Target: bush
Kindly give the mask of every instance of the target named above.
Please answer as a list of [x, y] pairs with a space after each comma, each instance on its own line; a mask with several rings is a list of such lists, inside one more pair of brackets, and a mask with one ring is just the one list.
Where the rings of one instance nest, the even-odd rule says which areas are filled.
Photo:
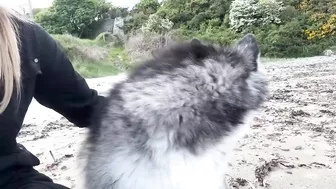
[[151, 14], [149, 17], [149, 18], [145, 24], [141, 27], [142, 32], [147, 33], [154, 33], [163, 34], [163, 35], [167, 33], [172, 30], [173, 24], [169, 19], [164, 19], [159, 16], [156, 14]]
[[147, 15], [155, 14], [160, 6], [160, 2], [159, 4], [158, 0], [140, 0], [140, 1], [137, 5], [136, 3], [135, 10], [138, 14], [139, 13], [141, 12]]
[[210, 29], [204, 32], [199, 32], [195, 34], [195, 37], [201, 40], [208, 41], [208, 42], [217, 44], [222, 45], [229, 45], [233, 43], [239, 38], [244, 34], [242, 34], [236, 33], [230, 29], [222, 28], [216, 28], [214, 29]]
[[258, 5], [258, 0], [236, 0], [232, 2], [230, 12], [230, 24], [231, 28], [237, 31], [240, 31], [247, 27], [250, 27], [258, 24], [258, 22], [257, 18], [260, 17], [260, 8]]
[[259, 0], [259, 5], [261, 13], [261, 17], [260, 22], [262, 26], [273, 24], [280, 24], [281, 22], [281, 18], [279, 17], [283, 14], [281, 14], [284, 9], [283, 4], [281, 1], [275, 0]]
[[254, 27], [266, 26], [272, 24], [278, 24], [281, 22], [280, 17], [283, 7], [282, 3], [275, 0], [236, 0], [232, 2], [230, 12], [230, 22], [231, 28], [237, 31], [241, 31], [249, 28]]
[[148, 19], [148, 16], [141, 12], [139, 13], [135, 13], [129, 20], [125, 22], [125, 24], [124, 28], [126, 33], [135, 33], [145, 24]]
[[170, 34], [163, 34], [165, 35], [154, 33], [144, 33], [140, 32], [136, 34], [131, 36], [130, 36], [125, 45], [126, 52], [131, 56], [132, 60], [144, 59], [145, 58], [150, 55], [152, 51], [158, 49], [158, 48], [162, 48], [174, 42]]
[[301, 57], [321, 55], [324, 50], [330, 46], [330, 42], [327, 40], [322, 40], [314, 42], [312, 41], [308, 41], [306, 38], [302, 28], [303, 28], [299, 21], [295, 20], [279, 27], [276, 26], [260, 29], [263, 30], [258, 32], [257, 37], [261, 44], [262, 55], [268, 57]]
[[131, 61], [123, 47], [116, 47], [112, 46], [110, 42], [102, 40], [100, 37], [94, 40], [82, 39], [69, 35], [51, 35], [56, 40], [63, 51], [69, 58], [73, 65], [76, 71], [85, 77], [90, 78], [95, 77], [108, 76], [113, 75], [128, 69], [130, 67]]
[[92, 29], [90, 26], [98, 20], [102, 18], [105, 13], [107, 12], [110, 5], [102, 0], [70, 0], [72, 1], [64, 0], [55, 0], [50, 8], [44, 10], [39, 13], [35, 16], [36, 22], [45, 28], [49, 33], [54, 34], [65, 34], [67, 33], [75, 36], [82, 37], [89, 34]]
[[72, 60], [76, 59], [77, 60], [99, 61], [101, 61], [105, 59], [108, 55], [108, 53], [104, 48], [100, 46], [103, 43], [95, 43], [95, 41], [87, 40], [83, 40], [70, 35], [53, 35], [53, 37], [58, 43], [62, 49], [65, 54]]
[[202, 12], [191, 19], [188, 24], [191, 29], [192, 30], [196, 31], [200, 29], [201, 24], [207, 20], [208, 18], [207, 14], [204, 12]]

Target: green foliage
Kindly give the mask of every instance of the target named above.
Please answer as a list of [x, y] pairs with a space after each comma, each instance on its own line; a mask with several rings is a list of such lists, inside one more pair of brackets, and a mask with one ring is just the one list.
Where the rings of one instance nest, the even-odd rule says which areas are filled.
[[110, 41], [106, 41], [99, 38], [92, 40], [86, 39], [82, 39], [69, 35], [51, 35], [56, 40], [63, 51], [69, 58], [73, 65], [76, 71], [77, 71], [83, 76], [87, 78], [107, 76], [114, 75], [128, 69], [131, 63], [130, 59], [127, 54], [123, 47], [114, 47]]
[[128, 14], [128, 9], [126, 8], [111, 6], [107, 12], [106, 11], [106, 16], [104, 17], [108, 17], [113, 19], [117, 17], [126, 17], [129, 13]]
[[283, 9], [282, 3], [275, 0], [236, 0], [232, 2], [230, 12], [230, 24], [232, 28], [238, 32], [249, 29], [255, 27], [259, 27], [268, 25], [273, 24], [279, 24], [281, 21], [280, 16]]
[[209, 42], [218, 44], [223, 45], [229, 45], [235, 42], [238, 38], [242, 37], [242, 34], [236, 33], [231, 30], [230, 30], [223, 28], [217, 28], [215, 29], [209, 29], [204, 32], [197, 32], [195, 36], [199, 39], [204, 40]]
[[196, 31], [200, 30], [202, 23], [203, 23], [208, 20], [208, 15], [204, 12], [202, 12], [198, 14], [191, 19], [188, 23], [188, 25], [191, 29], [192, 30]]
[[45, 9], [46, 8], [33, 8], [33, 15], [35, 16], [36, 15]]
[[220, 26], [223, 22], [228, 11], [232, 0], [196, 0], [192, 1], [184, 0], [163, 0], [162, 4], [157, 13], [161, 16], [170, 20], [174, 23], [174, 28], [179, 28], [183, 26], [187, 26], [187, 29], [191, 30], [196, 31], [200, 29], [202, 24], [208, 24], [209, 20], [216, 20], [216, 25]]
[[110, 51], [109, 56], [109, 60], [110, 62], [114, 62], [114, 65], [119, 69], [117, 70], [123, 71], [128, 70], [132, 65], [132, 61], [130, 57], [126, 51], [123, 47], [117, 47]]
[[130, 13], [130, 14], [132, 18], [125, 23], [125, 27], [124, 28], [126, 33], [135, 33], [140, 29], [141, 29], [143, 25], [145, 25], [150, 15], [155, 14], [160, 6], [159, 2], [156, 0], [140, 0], [140, 1], [134, 8]]
[[138, 13], [133, 14], [131, 19], [127, 22], [125, 24], [124, 28], [126, 33], [131, 33], [135, 32], [141, 28], [146, 22], [148, 18], [149, 17], [142, 12]]
[[282, 26], [278, 28], [273, 26], [269, 28], [269, 32], [260, 32], [257, 37], [262, 44], [262, 50], [264, 55], [268, 57], [298, 57], [304, 54], [305, 49], [307, 45], [302, 43], [304, 37], [300, 25], [297, 21], [294, 21]]
[[149, 18], [145, 24], [143, 25], [142, 30], [144, 32], [152, 32], [160, 34], [165, 34], [169, 32], [172, 28], [173, 27], [173, 23], [170, 20], [161, 18], [161, 17], [156, 14], [151, 14], [149, 17]]
[[40, 23], [49, 33], [56, 34], [61, 34], [68, 33], [75, 36], [82, 37], [89, 34], [88, 33], [93, 29], [89, 27], [98, 20], [95, 19], [101, 19], [105, 13], [109, 10], [109, 5], [105, 1], [101, 0], [70, 0], [72, 1], [64, 0], [55, 0], [50, 8], [42, 11], [36, 15], [36, 22]]
[[190, 4], [187, 0], [164, 0], [162, 3], [161, 7], [158, 10], [157, 14], [162, 17], [164, 18], [168, 18], [170, 20], [174, 23], [176, 27], [179, 27], [184, 24], [191, 20], [195, 15], [192, 11]]
[[109, 32], [104, 32], [100, 34], [94, 39], [97, 42], [105, 43], [109, 43], [109, 46], [118, 47], [123, 47], [125, 42], [125, 38], [123, 36], [119, 35], [115, 35]]
[[[115, 57], [122, 57], [127, 54], [133, 57], [144, 55], [154, 49], [166, 45], [169, 40], [189, 40], [195, 37], [208, 42], [224, 45], [231, 44], [248, 32], [255, 34], [260, 44], [262, 56], [273, 57], [298, 57], [320, 55], [325, 49], [336, 45], [336, 1], [332, 0], [246, 0], [162, 0], [160, 4], [157, 0], [141, 0], [130, 12], [125, 8], [116, 7], [102, 0], [55, 0], [52, 7], [42, 10], [35, 15], [37, 21], [51, 33], [60, 34], [67, 33], [84, 38], [90, 36], [91, 32], [103, 18], [111, 18], [122, 17], [126, 18], [124, 29], [128, 40], [123, 39], [104, 33], [100, 35], [93, 41], [102, 45], [105, 50], [100, 50], [107, 53], [105, 59], [115, 59]], [[105, 48], [106, 43], [112, 46], [123, 49], [124, 44], [127, 51], [120, 50], [120, 53], [111, 53]], [[65, 49], [70, 52], [69, 56], [76, 54], [76, 59], [80, 59], [78, 55], [82, 53], [83, 49], [79, 50], [73, 46]], [[115, 65], [125, 66], [124, 58], [119, 58]], [[89, 58], [85, 57], [82, 61], [86, 62]], [[81, 45], [74, 42], [72, 44]]]
[[146, 15], [148, 15], [155, 14], [160, 6], [159, 2], [157, 1], [159, 0], [140, 0], [140, 1], [135, 7], [135, 11], [138, 13], [142, 12], [143, 13]]
[[294, 20], [292, 19], [300, 16], [300, 14], [299, 10], [297, 10], [294, 6], [286, 5], [288, 6], [284, 6], [283, 10], [280, 14], [280, 20], [285, 23]]
[[[312, 56], [321, 54], [324, 49], [334, 45], [334, 37], [311, 41], [305, 36], [304, 31], [308, 28], [315, 28], [322, 27], [327, 31], [332, 32], [334, 10], [336, 6], [335, 1], [329, 0], [324, 1], [312, 0], [291, 0], [282, 2], [275, 0], [237, 0], [233, 1], [217, 0], [195, 0], [191, 2], [184, 0], [164, 0], [157, 13], [172, 20], [175, 25], [174, 38], [179, 39], [190, 39], [194, 37], [207, 41], [219, 44], [229, 44], [248, 32], [254, 33], [257, 37], [262, 49], [262, 56], [277, 57], [291, 57]], [[318, 16], [318, 15], [327, 15], [324, 21], [311, 20], [312, 15]], [[301, 7], [305, 4], [305, 8]]]
[[74, 69], [82, 76], [86, 78], [94, 78], [108, 76], [115, 75], [121, 72], [123, 71], [121, 70], [119, 70], [118, 67], [113, 64], [109, 62], [105, 62], [103, 61], [99, 62], [95, 62], [84, 60], [79, 60], [74, 59], [72, 62]]

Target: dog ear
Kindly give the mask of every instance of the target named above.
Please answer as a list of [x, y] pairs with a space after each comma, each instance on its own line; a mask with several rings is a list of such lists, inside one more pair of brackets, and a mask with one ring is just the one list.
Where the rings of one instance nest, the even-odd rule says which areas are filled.
[[258, 61], [260, 53], [260, 50], [256, 39], [254, 35], [252, 34], [247, 34], [237, 42], [236, 46], [235, 44], [236, 49], [248, 59], [248, 63], [251, 64], [252, 70], [255, 71], [258, 69]]
[[201, 45], [202, 44], [198, 39], [194, 38], [190, 41], [191, 46], [192, 45]]

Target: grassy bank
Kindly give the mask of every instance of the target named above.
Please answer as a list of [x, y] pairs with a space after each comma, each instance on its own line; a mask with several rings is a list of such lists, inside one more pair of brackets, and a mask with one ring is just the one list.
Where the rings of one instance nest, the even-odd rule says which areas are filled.
[[101, 40], [97, 39], [95, 40], [81, 39], [68, 35], [53, 35], [53, 37], [60, 45], [62, 49], [66, 54], [72, 62], [74, 67], [82, 76], [86, 78], [90, 78], [108, 76], [114, 75], [119, 73], [127, 69], [130, 63], [130, 60], [128, 56], [125, 52], [123, 48], [119, 47], [114, 47], [111, 43]]
[[[128, 69], [134, 61], [139, 61], [149, 55], [151, 51], [165, 45], [162, 44], [162, 39], [169, 43], [172, 42], [170, 38], [166, 36], [162, 36], [157, 34], [154, 34], [149, 36], [139, 35], [132, 36], [126, 41], [125, 45], [116, 45], [115, 43], [109, 42], [103, 37], [98, 37], [95, 40], [81, 39], [68, 35], [53, 35], [53, 37], [60, 45], [73, 64], [74, 68], [85, 78], [91, 78], [109, 76], [115, 75]], [[264, 56], [261, 58], [267, 62], [283, 58], [278, 58]], [[233, 40], [228, 42], [229, 38], [224, 38], [226, 43], [232, 43]], [[220, 40], [208, 40], [212, 42], [220, 43]], [[331, 50], [335, 52], [336, 51], [336, 47], [332, 47]], [[196, 38], [203, 39], [202, 37], [196, 35]], [[273, 53], [279, 52], [277, 50]], [[291, 59], [291, 56], [287, 57]]]

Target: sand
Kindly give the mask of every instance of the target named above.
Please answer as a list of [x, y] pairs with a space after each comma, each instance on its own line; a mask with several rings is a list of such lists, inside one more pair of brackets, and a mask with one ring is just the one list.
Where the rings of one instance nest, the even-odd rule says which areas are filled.
[[[330, 57], [319, 57], [279, 60], [265, 60], [264, 66], [270, 79], [270, 95], [252, 124], [250, 133], [240, 141], [234, 152], [230, 166], [230, 171], [227, 178], [233, 189], [261, 189], [265, 188], [278, 189], [330, 189], [336, 187], [336, 100], [336, 56]], [[36, 169], [49, 176], [56, 182], [75, 189], [76, 169], [76, 157], [80, 144], [83, 140], [87, 130], [75, 127], [59, 114], [42, 106], [34, 100], [27, 113], [23, 127], [18, 137], [18, 141], [24, 145], [41, 160], [41, 164]], [[100, 94], [106, 94], [113, 83], [123, 78], [123, 73], [122, 75], [87, 80], [89, 86], [99, 91]]]

